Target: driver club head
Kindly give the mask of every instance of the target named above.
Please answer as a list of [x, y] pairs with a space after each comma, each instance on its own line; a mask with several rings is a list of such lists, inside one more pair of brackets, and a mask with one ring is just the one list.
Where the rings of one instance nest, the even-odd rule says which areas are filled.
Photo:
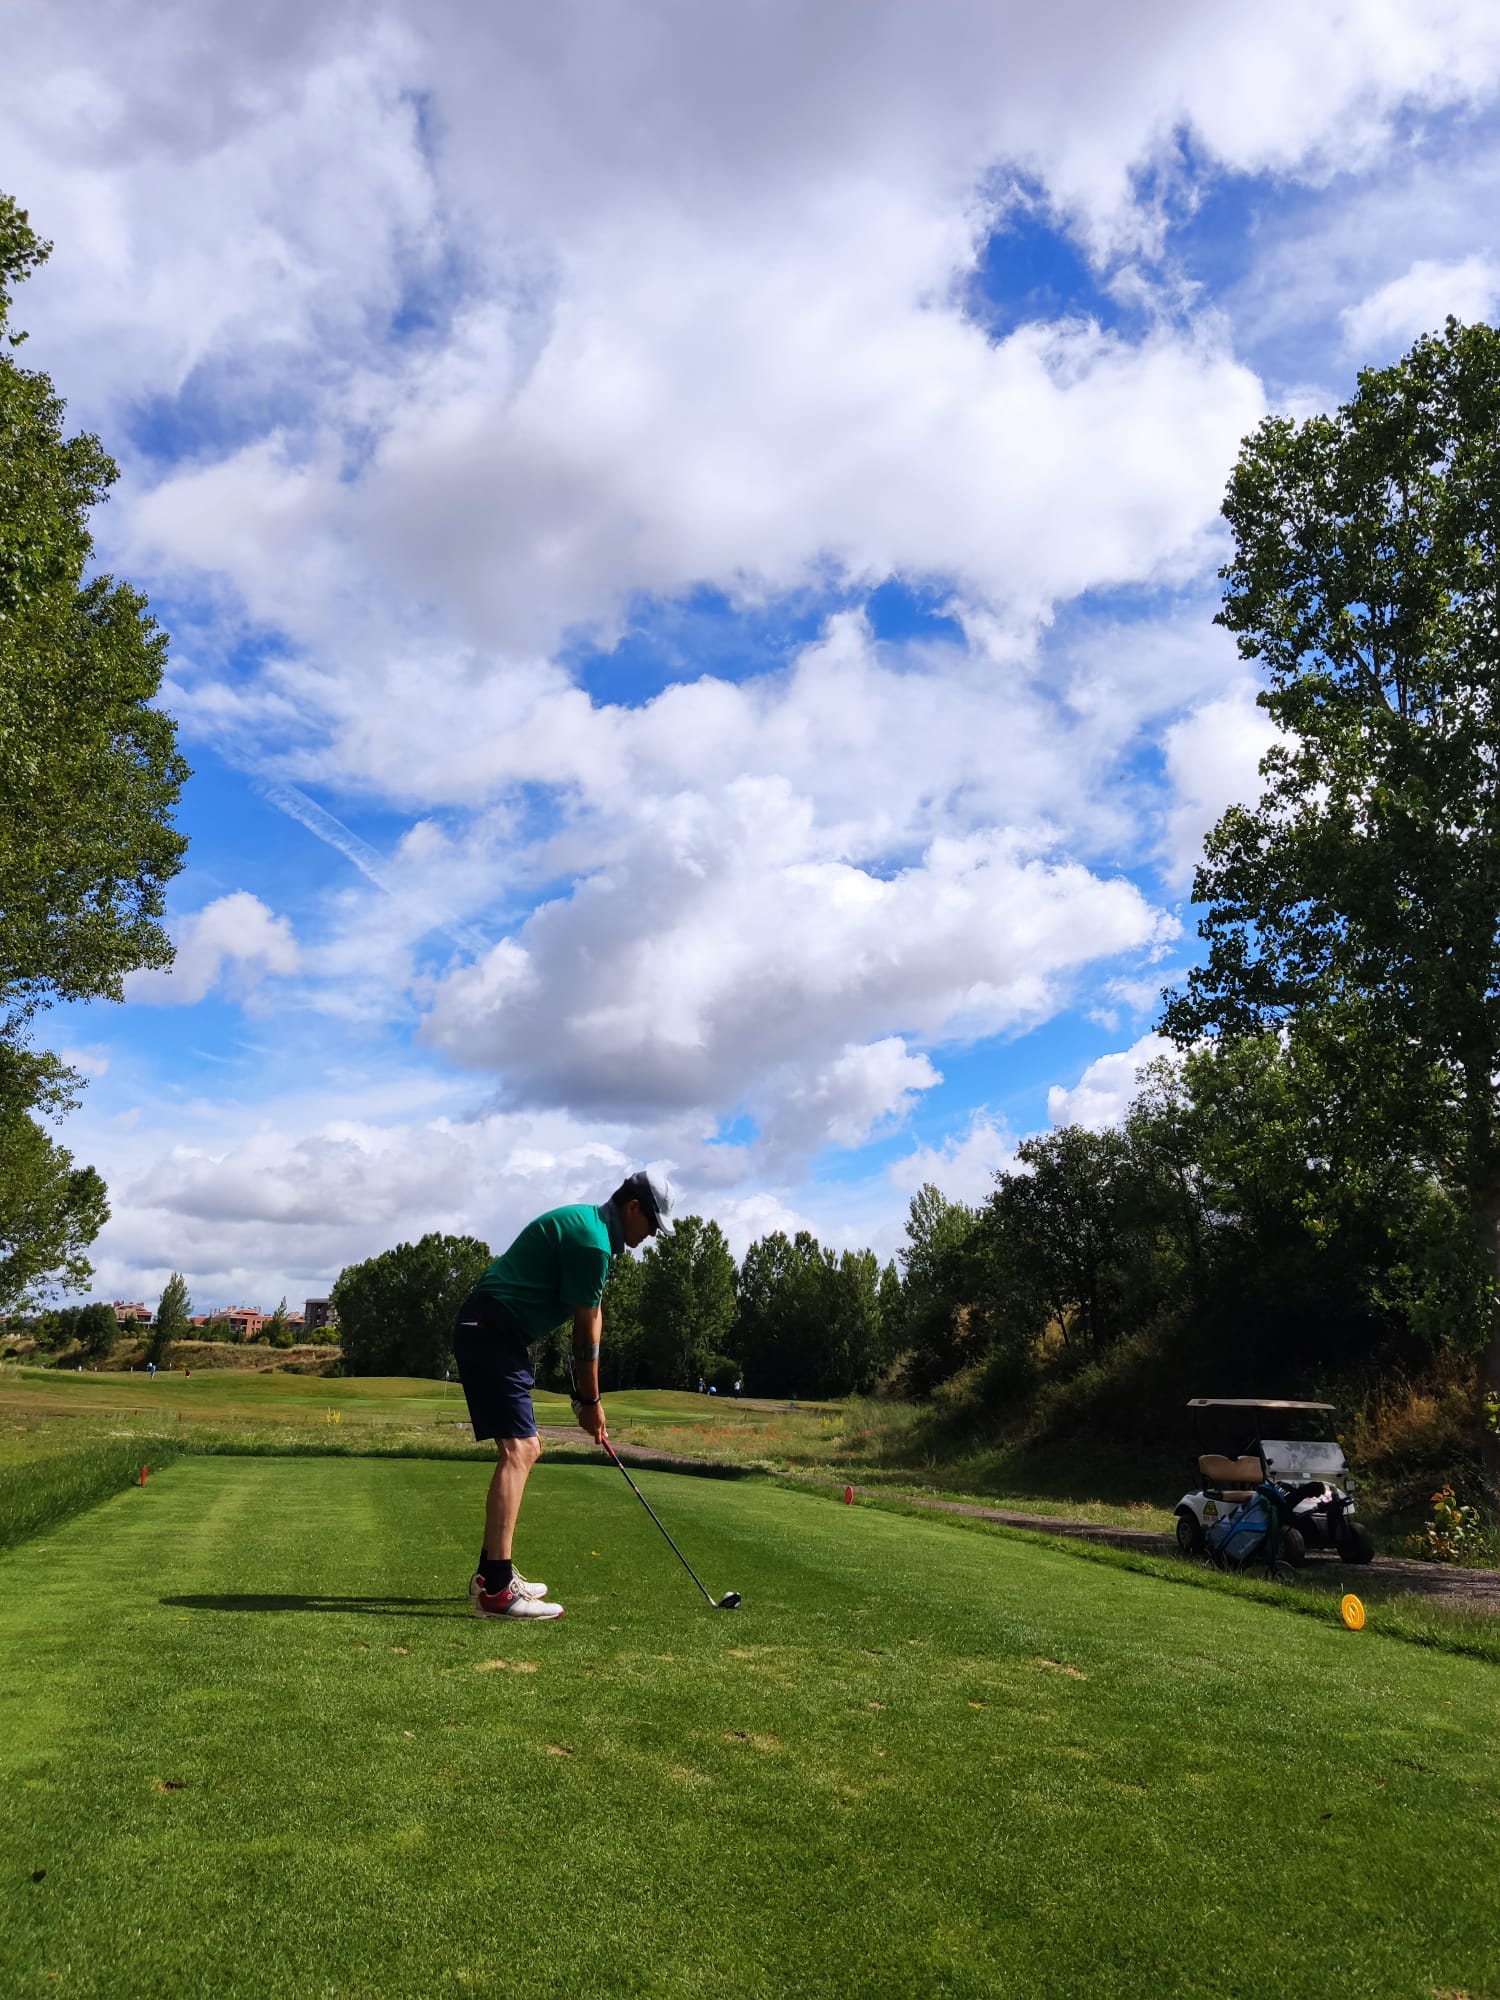
[[731, 1590], [715, 1601], [715, 1609], [732, 1610], [740, 1608], [741, 1602], [741, 1595], [736, 1591]]

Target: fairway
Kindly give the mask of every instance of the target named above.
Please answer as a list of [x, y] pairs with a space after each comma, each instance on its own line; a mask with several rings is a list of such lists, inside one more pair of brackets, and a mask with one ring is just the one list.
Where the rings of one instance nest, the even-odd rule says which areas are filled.
[[0, 1558], [0, 1953], [8, 1993], [189, 1994], [1018, 1995], [1493, 1995], [1500, 1900], [1499, 1672], [1491, 1666], [1099, 1567], [1022, 1542], [855, 1508], [757, 1483], [654, 1475], [647, 1491], [711, 1589], [744, 1592], [741, 1613], [710, 1612], [613, 1471], [544, 1463], [528, 1497], [518, 1558], [569, 1610], [551, 1627], [471, 1620], [463, 1596], [484, 1472], [473, 1464], [410, 1460], [193, 1458]]

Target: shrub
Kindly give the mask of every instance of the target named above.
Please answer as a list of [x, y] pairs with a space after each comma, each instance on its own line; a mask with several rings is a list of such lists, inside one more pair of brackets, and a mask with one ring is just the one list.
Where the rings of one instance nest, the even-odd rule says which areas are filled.
[[1483, 1552], [1483, 1531], [1478, 1509], [1460, 1503], [1451, 1485], [1446, 1483], [1431, 1496], [1432, 1516], [1421, 1533], [1406, 1538], [1405, 1546], [1410, 1553], [1422, 1559], [1455, 1564]]

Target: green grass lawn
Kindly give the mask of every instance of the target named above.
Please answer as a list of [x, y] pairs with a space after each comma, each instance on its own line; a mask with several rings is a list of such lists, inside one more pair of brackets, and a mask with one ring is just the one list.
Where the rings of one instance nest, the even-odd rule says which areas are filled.
[[0, 1956], [6, 1993], [398, 1995], [1055, 1995], [1496, 1996], [1500, 1901], [1499, 1668], [1000, 1539], [755, 1483], [656, 1476], [647, 1490], [713, 1590], [741, 1589], [741, 1613], [710, 1612], [614, 1471], [545, 1463], [532, 1481], [519, 1556], [569, 1608], [554, 1626], [474, 1622], [463, 1599], [484, 1472], [472, 1463], [397, 1459], [184, 1457], [150, 1480], [0, 1556]]

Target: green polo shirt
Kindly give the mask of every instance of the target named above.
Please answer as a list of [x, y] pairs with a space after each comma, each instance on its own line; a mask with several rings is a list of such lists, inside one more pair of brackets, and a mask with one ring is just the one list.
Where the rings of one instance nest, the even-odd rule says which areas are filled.
[[505, 1304], [520, 1322], [529, 1343], [539, 1341], [578, 1310], [599, 1305], [613, 1253], [624, 1244], [612, 1242], [605, 1206], [573, 1205], [548, 1211], [527, 1225], [502, 1255], [490, 1261], [474, 1289]]

